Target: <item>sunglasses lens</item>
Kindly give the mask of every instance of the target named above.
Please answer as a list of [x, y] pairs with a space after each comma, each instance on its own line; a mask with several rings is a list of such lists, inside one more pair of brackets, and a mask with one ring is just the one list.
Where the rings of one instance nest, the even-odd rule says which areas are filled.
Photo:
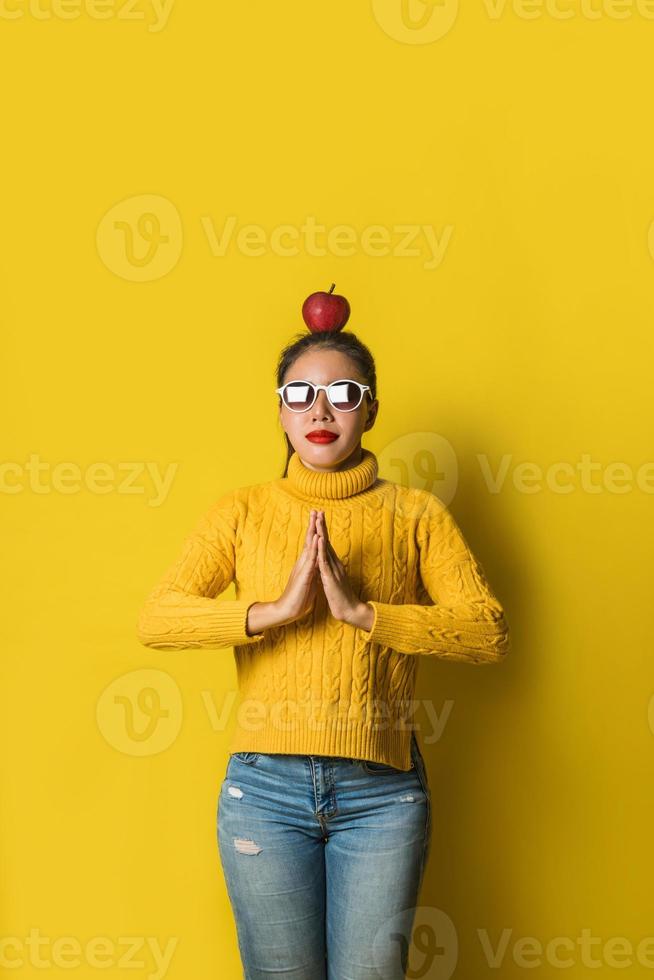
[[285, 403], [289, 409], [296, 411], [306, 411], [312, 403], [315, 393], [312, 385], [302, 382], [292, 382], [285, 387], [283, 396]]
[[334, 383], [329, 386], [329, 398], [334, 407], [342, 411], [352, 411], [359, 405], [362, 395], [361, 389], [355, 384], [349, 381], [343, 381]]

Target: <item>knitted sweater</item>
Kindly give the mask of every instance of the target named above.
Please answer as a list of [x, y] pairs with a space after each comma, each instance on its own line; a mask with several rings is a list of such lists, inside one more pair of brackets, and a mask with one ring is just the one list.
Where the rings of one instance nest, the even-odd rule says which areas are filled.
[[[137, 637], [145, 646], [163, 650], [233, 648], [241, 699], [229, 751], [341, 756], [376, 761], [407, 771], [411, 766], [410, 746], [416, 677], [421, 654], [478, 664], [500, 662], [509, 650], [509, 631], [502, 608], [447, 506], [431, 493], [378, 478], [377, 457], [363, 448], [360, 464], [345, 470], [324, 473], [306, 468], [296, 452], [290, 458], [287, 477], [236, 489], [221, 496], [199, 520], [184, 542], [180, 554], [148, 596], [138, 616]], [[319, 581], [314, 607], [298, 621], [251, 635], [246, 632], [247, 609], [253, 602], [279, 599], [303, 547], [312, 507], [324, 510], [330, 542], [344, 565], [355, 592], [375, 610], [370, 631], [334, 619]], [[234, 581], [236, 599], [215, 600]]]

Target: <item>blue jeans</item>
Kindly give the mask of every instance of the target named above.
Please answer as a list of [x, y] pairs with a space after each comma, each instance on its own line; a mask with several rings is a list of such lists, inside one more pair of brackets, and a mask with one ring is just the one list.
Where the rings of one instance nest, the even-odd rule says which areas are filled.
[[288, 980], [404, 980], [414, 915], [430, 848], [431, 832], [431, 798], [424, 762], [414, 734], [411, 745], [412, 768], [406, 772], [378, 763], [342, 757], [243, 752], [231, 754], [219, 796], [217, 826], [219, 853], [235, 921], [245, 980], [273, 977]]

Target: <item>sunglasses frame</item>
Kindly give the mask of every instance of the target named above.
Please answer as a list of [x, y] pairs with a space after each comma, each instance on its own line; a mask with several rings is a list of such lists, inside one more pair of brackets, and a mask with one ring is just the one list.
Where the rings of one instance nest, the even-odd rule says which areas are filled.
[[[330, 385], [321, 385], [301, 379], [295, 379], [286, 383], [282, 386], [275, 389], [275, 392], [280, 395], [283, 405], [290, 411], [296, 414], [302, 414], [310, 410], [314, 405], [320, 390], [324, 390], [330, 405], [337, 411], [346, 413], [354, 411], [361, 406], [365, 393], [371, 391], [370, 386], [361, 383], [353, 379], [343, 378], [330, 383]], [[361, 390], [361, 395], [359, 403], [353, 409], [345, 409], [333, 404], [329, 396], [329, 387], [334, 384], [340, 384], [346, 382], [357, 385]], [[283, 395], [284, 389], [292, 384], [303, 384], [312, 386], [314, 390], [314, 396], [310, 405], [304, 409], [297, 409], [291, 408], [286, 402]], [[373, 397], [369, 394], [369, 398]]]

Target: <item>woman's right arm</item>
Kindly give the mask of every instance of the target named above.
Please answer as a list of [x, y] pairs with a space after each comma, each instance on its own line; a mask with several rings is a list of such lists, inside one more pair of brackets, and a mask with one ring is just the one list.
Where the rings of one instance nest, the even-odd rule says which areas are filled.
[[137, 637], [143, 645], [157, 649], [216, 648], [257, 643], [264, 637], [263, 629], [273, 625], [271, 603], [254, 603], [250, 600], [215, 600], [234, 580], [237, 509], [234, 490], [219, 499], [200, 520], [184, 541], [179, 557], [165, 572], [156, 586], [152, 589], [140, 611], [137, 624]]
[[184, 542], [180, 556], [149, 595], [139, 615], [136, 634], [143, 645], [157, 649], [215, 648], [252, 644], [261, 640], [266, 629], [289, 624], [306, 615], [313, 608], [318, 581], [315, 512], [311, 512], [302, 552], [295, 563], [284, 591], [277, 600], [265, 602], [242, 600], [213, 601], [233, 581], [235, 572], [235, 546], [237, 526], [235, 490], [217, 501]]

